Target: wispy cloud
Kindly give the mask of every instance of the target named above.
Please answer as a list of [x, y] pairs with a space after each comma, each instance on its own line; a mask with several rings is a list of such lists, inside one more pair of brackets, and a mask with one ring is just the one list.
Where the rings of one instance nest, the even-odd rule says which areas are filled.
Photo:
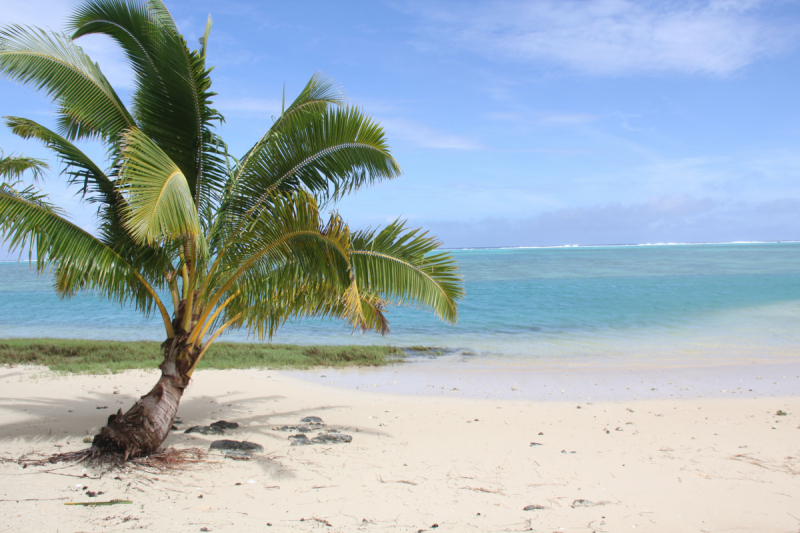
[[413, 121], [397, 118], [380, 118], [379, 122], [384, 128], [390, 140], [396, 138], [419, 147], [439, 149], [470, 150], [477, 150], [483, 147], [481, 143], [474, 139], [434, 129]]
[[668, 242], [708, 242], [754, 240], [794, 240], [800, 237], [800, 200], [793, 199], [765, 202], [726, 202], [683, 194], [654, 196], [642, 202], [629, 204], [615, 203], [567, 208], [546, 212], [531, 218], [519, 219], [492, 217], [471, 221], [425, 221], [425, 225], [449, 247], [494, 246], [525, 246], [579, 244], [624, 244]]
[[400, 5], [402, 9], [418, 16], [421, 21], [420, 39], [417, 43], [420, 47], [459, 48], [490, 56], [514, 60], [542, 62], [564, 66], [585, 73], [597, 75], [672, 72], [726, 75], [750, 64], [760, 57], [780, 51], [795, 41], [798, 35], [797, 25], [767, 18], [759, 1], [636, 2], [629, 0], [567, 0], [497, 1], [489, 3], [436, 3], [412, 1]]

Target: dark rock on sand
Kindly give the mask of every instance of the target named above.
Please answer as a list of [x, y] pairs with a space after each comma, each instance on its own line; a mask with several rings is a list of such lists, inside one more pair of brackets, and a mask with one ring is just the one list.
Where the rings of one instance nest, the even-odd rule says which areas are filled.
[[323, 423], [322, 419], [319, 417], [313, 416], [310, 416], [303, 418], [300, 422], [304, 424], [322, 425]]
[[209, 427], [214, 428], [218, 428], [224, 431], [224, 430], [235, 429], [239, 428], [239, 424], [235, 422], [228, 422], [224, 420], [220, 420], [209, 425]]
[[332, 432], [325, 433], [319, 433], [317, 437], [310, 439], [303, 433], [289, 436], [288, 438], [293, 441], [291, 446], [309, 445], [318, 444], [347, 443], [352, 442], [352, 436], [340, 433]]
[[319, 433], [318, 436], [311, 439], [311, 442], [318, 443], [348, 443], [352, 441], [352, 436], [340, 433], [332, 432], [326, 433]]
[[287, 438], [292, 441], [291, 446], [309, 445], [313, 443], [309, 440], [307, 436], [303, 434], [295, 434], [297, 435], [292, 435]]
[[218, 427], [211, 425], [213, 426], [195, 426], [191, 427], [184, 431], [184, 434], [197, 433], [205, 435], [219, 435], [224, 434], [224, 429]]
[[246, 441], [222, 440], [218, 440], [211, 443], [210, 448], [212, 450], [216, 450], [251, 453], [256, 452], [264, 452], [264, 447], [259, 444]]
[[312, 429], [306, 426], [284, 426], [280, 427], [274, 427], [273, 430], [280, 431], [291, 431], [303, 433], [308, 433], [312, 431]]

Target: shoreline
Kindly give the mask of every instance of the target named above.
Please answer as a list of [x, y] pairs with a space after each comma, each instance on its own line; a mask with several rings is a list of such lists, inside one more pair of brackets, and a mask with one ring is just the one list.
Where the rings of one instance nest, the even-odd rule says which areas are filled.
[[[207, 370], [198, 372], [180, 404], [181, 429], [170, 434], [166, 446], [207, 448], [212, 439], [227, 438], [261, 443], [267, 451], [249, 461], [234, 461], [215, 454], [182, 473], [124, 471], [110, 476], [79, 464], [23, 468], [12, 462], [0, 462], [0, 521], [11, 531], [52, 530], [56, 524], [61, 533], [111, 528], [183, 531], [318, 531], [547, 531], [779, 531], [796, 529], [800, 523], [791, 514], [800, 495], [797, 437], [800, 433], [800, 397], [742, 397], [575, 402], [559, 399], [537, 401], [390, 395], [314, 383], [275, 370]], [[109, 412], [126, 407], [153, 385], [158, 372], [133, 370], [121, 375], [59, 375], [32, 368], [0, 368], [0, 457], [11, 460], [29, 452], [50, 453], [84, 448], [83, 437], [97, 431]], [[353, 436], [352, 443], [295, 447], [277, 427], [297, 423], [305, 416], [321, 416], [327, 427]], [[223, 437], [182, 433], [184, 428], [221, 419], [238, 422], [242, 427]], [[64, 502], [90, 501], [82, 487], [105, 493], [101, 498], [132, 500], [134, 505], [101, 508], [65, 507]]]
[[[718, 357], [690, 360], [685, 353], [670, 359], [638, 357], [576, 357], [568, 359], [497, 356], [470, 353], [466, 350], [418, 346], [402, 347], [370, 345], [296, 345], [217, 343], [198, 371], [248, 369], [277, 370], [302, 381], [350, 390], [411, 396], [538, 401], [617, 401], [703, 398], [800, 396], [800, 358], [787, 354], [777, 357], [754, 359], [731, 357], [728, 361]], [[98, 374], [137, 370], [155, 370], [159, 364], [158, 343], [142, 342], [42, 339], [0, 339], [0, 366], [24, 364], [41, 365], [49, 371]]]
[[800, 360], [738, 362], [731, 364], [677, 365], [603, 366], [603, 365], [505, 362], [479, 358], [433, 359], [416, 357], [408, 358], [398, 365], [369, 368], [358, 367], [299, 370], [283, 370], [286, 375], [315, 384], [330, 385], [343, 389], [408, 396], [419, 396], [530, 401], [622, 401], [740, 397], [745, 398], [780, 397], [800, 397]]

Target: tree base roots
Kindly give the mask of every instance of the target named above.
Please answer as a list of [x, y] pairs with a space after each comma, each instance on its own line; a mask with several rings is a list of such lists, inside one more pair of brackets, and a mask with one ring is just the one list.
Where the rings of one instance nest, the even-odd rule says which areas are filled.
[[37, 456], [25, 455], [13, 461], [25, 468], [29, 466], [43, 466], [64, 463], [82, 464], [122, 470], [136, 469], [162, 472], [170, 470], [184, 470], [205, 460], [207, 452], [199, 448], [169, 448], [161, 450], [149, 455], [125, 459], [122, 453], [111, 451], [99, 451], [94, 446], [81, 450], [55, 454], [48, 456]]

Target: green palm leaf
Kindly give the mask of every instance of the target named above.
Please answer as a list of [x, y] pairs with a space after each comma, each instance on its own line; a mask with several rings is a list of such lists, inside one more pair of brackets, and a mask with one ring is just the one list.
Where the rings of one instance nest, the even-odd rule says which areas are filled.
[[308, 114], [273, 137], [248, 158], [248, 167], [242, 171], [235, 192], [238, 198], [238, 208], [250, 213], [261, 207], [274, 190], [296, 190], [302, 186], [324, 198], [338, 198], [363, 186], [385, 179], [391, 179], [400, 175], [400, 169], [391, 154], [382, 128], [356, 107], [327, 109], [324, 113]]
[[79, 124], [79, 128], [72, 129], [70, 138], [74, 139], [80, 130], [82, 136], [98, 135], [110, 140], [135, 123], [97, 65], [90, 60], [72, 41], [61, 35], [37, 29], [11, 25], [0, 31], [0, 72], [6, 77], [44, 91], [54, 100], [58, 102], [64, 115], [69, 118], [69, 122]]
[[[234, 302], [222, 317], [230, 317], [235, 311], [250, 307], [264, 298], [270, 290], [269, 279], [290, 268], [304, 272], [303, 280], [298, 280], [299, 285], [311, 278], [319, 280], [324, 279], [328, 287], [336, 287], [336, 294], [342, 294], [350, 283], [349, 266], [347, 259], [349, 246], [349, 230], [340, 217], [332, 215], [326, 224], [322, 224], [314, 197], [301, 191], [290, 195], [277, 194], [271, 201], [272, 209], [253, 221], [245, 233], [238, 238], [220, 259], [218, 268], [208, 276], [202, 289], [200, 304], [206, 310], [200, 322], [212, 313], [214, 307], [222, 300], [234, 295]], [[282, 298], [279, 305], [288, 305], [292, 300]], [[281, 292], [285, 293], [287, 289], [284, 285]]]
[[137, 242], [155, 244], [167, 240], [181, 239], [187, 237], [194, 240], [200, 237], [200, 228], [197, 216], [197, 211], [186, 178], [178, 167], [160, 148], [156, 143], [139, 130], [134, 129], [127, 132], [124, 137], [124, 146], [120, 156], [121, 161], [119, 187], [126, 202], [123, 211], [124, 225]]
[[367, 231], [356, 233], [352, 238], [351, 260], [357, 281], [362, 290], [369, 293], [373, 292], [395, 305], [415, 305], [430, 309], [441, 319], [453, 323], [457, 321], [457, 301], [464, 296], [462, 279], [458, 274], [457, 264], [449, 253], [433, 253], [441, 245], [438, 241], [419, 230], [408, 230], [401, 221], [396, 221], [379, 232]]
[[88, 34], [104, 34], [115, 40], [123, 49], [135, 74], [134, 81], [133, 107], [138, 127], [156, 143], [180, 169], [187, 181], [198, 206], [208, 202], [215, 202], [227, 178], [225, 150], [219, 150], [220, 140], [211, 132], [213, 124], [222, 120], [222, 116], [210, 107], [212, 99], [210, 70], [205, 68], [204, 53], [189, 50], [166, 7], [158, 0], [146, 2], [111, 0], [91, 0], [81, 5], [68, 23], [75, 39]]
[[41, 178], [44, 170], [49, 168], [48, 164], [44, 161], [40, 159], [28, 157], [11, 155], [4, 157], [1, 149], [0, 152], [0, 179], [7, 181], [19, 180], [25, 172], [30, 172], [35, 181]]
[[279, 117], [257, 143], [244, 155], [234, 171], [226, 187], [227, 194], [236, 187], [240, 176], [245, 172], [249, 172], [253, 162], [262, 154], [270, 139], [276, 136], [283, 130], [289, 130], [302, 126], [308, 117], [324, 113], [332, 106], [343, 106], [345, 101], [343, 94], [335, 87], [331, 81], [316, 73], [309, 81], [301, 92], [288, 108], [284, 109]]
[[65, 166], [64, 172], [69, 178], [70, 184], [80, 185], [82, 194], [89, 202], [98, 202], [104, 204], [98, 211], [100, 222], [100, 229], [99, 233], [101, 240], [132, 265], [136, 264], [142, 274], [146, 274], [156, 288], [162, 289], [164, 284], [161, 275], [172, 267], [169, 250], [153, 248], [136, 243], [123, 226], [119, 208], [123, 205], [121, 193], [115, 188], [115, 183], [87, 156], [67, 139], [31, 120], [15, 117], [6, 117], [6, 123], [14, 133], [24, 138], [35, 138], [42, 141], [46, 146], [54, 151]]
[[24, 249], [29, 246], [36, 255], [37, 268], [41, 274], [49, 267], [57, 267], [57, 291], [64, 296], [69, 296], [79, 290], [97, 291], [109, 298], [122, 304], [132, 301], [137, 308], [148, 313], [157, 306], [167, 324], [169, 316], [152, 288], [132, 265], [128, 263], [109, 247], [87, 232], [62, 217], [44, 197], [31, 189], [20, 191], [5, 187], [0, 189], [0, 235], [11, 251]]
[[28, 119], [6, 116], [5, 118], [7, 126], [11, 128], [12, 132], [25, 139], [35, 138], [43, 142], [46, 146], [54, 151], [65, 166], [65, 172], [69, 177], [70, 184], [80, 184], [84, 198], [89, 193], [99, 193], [100, 197], [93, 199], [109, 204], [114, 203], [118, 200], [113, 183], [99, 167], [87, 156], [73, 144], [65, 138], [33, 121]]

